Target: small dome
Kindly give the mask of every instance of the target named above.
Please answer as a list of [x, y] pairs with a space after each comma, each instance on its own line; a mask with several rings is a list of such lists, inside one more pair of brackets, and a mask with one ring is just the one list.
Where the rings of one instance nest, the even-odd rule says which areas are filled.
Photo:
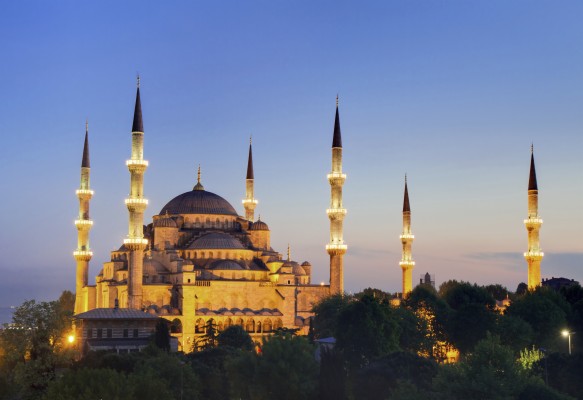
[[195, 240], [189, 248], [192, 249], [244, 249], [244, 248], [240, 241], [236, 238], [230, 235], [223, 233], [211, 233], [203, 236]]
[[244, 269], [241, 265], [234, 261], [230, 260], [219, 260], [221, 261], [214, 262], [211, 267], [212, 269], [217, 270], [240, 270]]
[[249, 230], [258, 231], [269, 231], [269, 228], [267, 224], [259, 219], [260, 220], [258, 220], [250, 225]]
[[311, 266], [311, 264], [307, 261], [306, 261], [301, 264], [302, 268], [304, 266]]
[[292, 266], [292, 273], [295, 275], [306, 275], [306, 273], [305, 271], [300, 265], [296, 264]]
[[174, 219], [170, 217], [169, 217], [167, 213], [166, 216], [161, 218], [156, 219], [154, 222], [154, 227], [157, 228], [161, 227], [168, 228], [177, 228], [177, 225]]

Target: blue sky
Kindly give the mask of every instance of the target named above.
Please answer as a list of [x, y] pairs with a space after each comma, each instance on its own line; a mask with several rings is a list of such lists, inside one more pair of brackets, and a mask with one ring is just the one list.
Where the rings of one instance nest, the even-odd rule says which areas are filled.
[[583, 3], [572, 1], [457, 1], [297, 1], [200, 2], [112, 1], [0, 2], [0, 135], [3, 141], [0, 162], [0, 271], [0, 305], [17, 304], [26, 298], [50, 299], [74, 285], [74, 264], [76, 200], [85, 118], [89, 118], [93, 189], [91, 245], [94, 253], [90, 271], [90, 283], [113, 248], [118, 247], [127, 231], [127, 211], [123, 203], [129, 189], [129, 175], [123, 161], [128, 158], [136, 72], [141, 74], [145, 132], [145, 158], [151, 162], [145, 178], [145, 194], [151, 200], [145, 216], [153, 216], [173, 197], [193, 187], [197, 165], [202, 163], [204, 188], [228, 199], [241, 213], [248, 139], [253, 134], [257, 211], [271, 227], [273, 247], [284, 253], [289, 241], [294, 259], [312, 261], [314, 282], [328, 281], [327, 243], [329, 187], [325, 177], [329, 170], [335, 96], [339, 93], [347, 181], [345, 191], [346, 289], [352, 292], [371, 286], [394, 292], [400, 290], [400, 241], [403, 176], [408, 173], [413, 218], [415, 274], [434, 273], [438, 284], [450, 278], [482, 283], [500, 283], [514, 290], [526, 277], [526, 265], [521, 255], [526, 248], [526, 194], [530, 142], [534, 142], [540, 192], [541, 246], [546, 255], [541, 266], [543, 277], [564, 276], [583, 281], [582, 186], [583, 70]]

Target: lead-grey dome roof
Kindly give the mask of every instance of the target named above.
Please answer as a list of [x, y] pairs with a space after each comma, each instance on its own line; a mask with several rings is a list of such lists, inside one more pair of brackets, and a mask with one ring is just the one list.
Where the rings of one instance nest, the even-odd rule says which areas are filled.
[[223, 233], [211, 233], [203, 236], [197, 239], [191, 244], [190, 249], [244, 249], [242, 243], [236, 238], [230, 235]]
[[238, 216], [237, 212], [230, 203], [217, 194], [203, 190], [193, 190], [177, 196], [165, 205], [159, 214], [161, 215], [167, 213], [172, 215], [181, 214], [212, 214], [223, 215]]

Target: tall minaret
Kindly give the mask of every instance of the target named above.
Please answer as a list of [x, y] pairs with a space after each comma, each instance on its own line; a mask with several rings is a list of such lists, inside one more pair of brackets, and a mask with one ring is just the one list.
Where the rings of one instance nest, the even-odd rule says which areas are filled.
[[124, 241], [124, 246], [130, 250], [129, 266], [128, 293], [128, 308], [139, 309], [142, 307], [142, 293], [143, 263], [144, 251], [148, 244], [148, 240], [143, 237], [143, 214], [149, 201], [143, 197], [143, 175], [148, 165], [147, 161], [143, 159], [143, 142], [144, 134], [140, 96], [140, 79], [138, 75], [137, 82], [137, 90], [132, 132], [132, 144], [131, 159], [125, 161], [131, 175], [130, 194], [128, 199], [124, 200], [129, 212], [129, 231], [128, 236]]
[[94, 222], [89, 218], [90, 201], [94, 193], [90, 188], [90, 163], [88, 137], [88, 122], [86, 122], [86, 129], [81, 168], [80, 188], [75, 192], [79, 200], [79, 214], [78, 219], [74, 221], [78, 231], [78, 243], [77, 248], [74, 252], [74, 257], [76, 261], [76, 285], [75, 314], [87, 311], [87, 307], [86, 296], [83, 295], [83, 288], [87, 286], [88, 282], [88, 268], [92, 255], [89, 245], [89, 232]]
[[540, 264], [544, 255], [540, 248], [539, 237], [539, 231], [543, 221], [538, 214], [538, 189], [536, 177], [535, 165], [533, 151], [533, 147], [531, 144], [531, 156], [530, 171], [528, 189], [528, 218], [524, 220], [525, 225], [528, 233], [528, 251], [523, 253], [528, 265], [528, 289], [534, 289], [541, 285], [541, 281]]
[[253, 167], [252, 152], [252, 148], [251, 137], [250, 139], [248, 161], [246, 179], [246, 196], [242, 202], [244, 206], [246, 217], [247, 220], [253, 222], [254, 220], [254, 210], [258, 202], [254, 197], [254, 178]]
[[404, 202], [403, 203], [403, 230], [400, 236], [403, 248], [402, 251], [402, 258], [399, 264], [402, 269], [402, 295], [405, 299], [412, 290], [412, 271], [415, 265], [415, 263], [412, 258], [411, 246], [414, 239], [414, 236], [411, 231], [411, 213], [408, 192], [407, 177], [405, 174]]
[[331, 187], [331, 197], [330, 208], [326, 210], [330, 221], [330, 243], [326, 245], [326, 249], [330, 257], [330, 293], [333, 294], [343, 293], [344, 289], [343, 282], [343, 257], [347, 250], [347, 246], [343, 240], [343, 221], [347, 211], [343, 206], [342, 201], [342, 188], [347, 176], [342, 173], [342, 145], [338, 106], [338, 95], [336, 101], [336, 111], [333, 138], [332, 147], [332, 171], [327, 176], [329, 182]]

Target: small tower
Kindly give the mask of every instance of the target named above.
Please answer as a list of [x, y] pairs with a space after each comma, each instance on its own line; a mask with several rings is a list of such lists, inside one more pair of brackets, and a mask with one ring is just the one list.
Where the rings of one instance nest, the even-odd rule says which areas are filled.
[[331, 197], [330, 208], [326, 210], [330, 221], [330, 243], [326, 245], [326, 249], [330, 257], [330, 293], [335, 294], [342, 293], [344, 289], [343, 282], [343, 258], [347, 250], [347, 246], [343, 240], [343, 221], [347, 211], [343, 206], [342, 201], [342, 188], [347, 176], [342, 173], [342, 145], [338, 106], [338, 95], [336, 101], [336, 109], [332, 148], [332, 171], [327, 176], [329, 182], [331, 187]]
[[93, 223], [89, 216], [90, 201], [94, 193], [90, 188], [90, 163], [88, 137], [88, 124], [86, 121], [86, 128], [81, 168], [80, 188], [75, 192], [79, 200], [79, 215], [77, 220], [75, 220], [75, 225], [78, 231], [78, 243], [77, 248], [74, 252], [74, 257], [76, 261], [76, 284], [75, 315], [87, 311], [88, 305], [86, 301], [87, 297], [82, 294], [88, 283], [88, 268], [92, 255], [89, 245], [89, 233]]
[[523, 254], [528, 264], [528, 289], [534, 289], [541, 285], [541, 281], [540, 264], [544, 255], [540, 248], [539, 237], [539, 231], [543, 221], [538, 214], [538, 190], [533, 151], [533, 147], [531, 144], [531, 154], [530, 171], [528, 189], [528, 218], [523, 221], [525, 225], [528, 233], [528, 251]]
[[246, 179], [246, 197], [242, 201], [245, 211], [246, 219], [249, 221], [254, 222], [254, 211], [258, 202], [254, 197], [254, 174], [253, 170], [252, 149], [252, 143], [250, 137], [249, 144], [249, 150], [247, 170]]
[[412, 258], [411, 246], [414, 239], [414, 236], [411, 231], [411, 213], [408, 193], [407, 178], [405, 174], [404, 202], [403, 203], [403, 230], [400, 236], [403, 248], [402, 249], [402, 258], [399, 264], [402, 270], [402, 295], [405, 299], [412, 290], [412, 271], [415, 265], [415, 263]]
[[143, 197], [143, 175], [148, 165], [147, 161], [143, 159], [143, 145], [144, 133], [142, 117], [140, 94], [140, 79], [138, 75], [137, 82], [137, 90], [133, 123], [132, 130], [132, 142], [131, 159], [125, 161], [130, 173], [130, 196], [124, 201], [129, 211], [129, 229], [128, 236], [124, 241], [125, 247], [130, 250], [128, 288], [128, 308], [136, 309], [140, 309], [142, 305], [142, 295], [143, 263], [144, 251], [147, 247], [149, 241], [143, 237], [143, 215], [148, 203], [147, 199]]

